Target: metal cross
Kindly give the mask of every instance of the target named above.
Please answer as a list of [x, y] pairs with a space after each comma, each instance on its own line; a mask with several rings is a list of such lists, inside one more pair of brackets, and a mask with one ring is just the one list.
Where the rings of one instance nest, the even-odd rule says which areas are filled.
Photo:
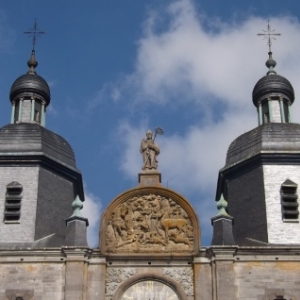
[[25, 34], [29, 34], [28, 38], [29, 37], [32, 37], [32, 41], [33, 49], [34, 50], [36, 42], [37, 37], [39, 37], [41, 35], [47, 33], [43, 31], [40, 31], [37, 27], [37, 22], [35, 17], [34, 25], [33, 28], [30, 29], [30, 31], [26, 31], [22, 32]]
[[269, 20], [268, 21], [267, 30], [263, 30], [264, 32], [265, 33], [260, 33], [256, 34], [259, 36], [263, 36], [265, 38], [263, 39], [268, 39], [269, 52], [271, 52], [271, 50], [272, 40], [276, 40], [275, 36], [281, 36], [281, 34], [279, 33], [275, 33], [275, 30], [271, 30], [271, 28]]

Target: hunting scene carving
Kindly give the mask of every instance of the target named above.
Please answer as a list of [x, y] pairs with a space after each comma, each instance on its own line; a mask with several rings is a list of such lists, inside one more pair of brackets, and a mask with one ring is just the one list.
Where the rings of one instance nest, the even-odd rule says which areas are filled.
[[186, 211], [175, 201], [170, 198], [167, 198], [160, 195], [151, 194], [147, 195], [140, 195], [132, 198], [118, 205], [112, 212], [108, 218], [106, 233], [106, 246], [107, 252], [185, 252], [193, 249], [193, 227], [190, 219]]

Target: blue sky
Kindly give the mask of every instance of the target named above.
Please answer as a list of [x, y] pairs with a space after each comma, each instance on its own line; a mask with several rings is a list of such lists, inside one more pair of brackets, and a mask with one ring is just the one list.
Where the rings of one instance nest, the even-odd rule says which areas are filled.
[[164, 128], [165, 134], [156, 138], [161, 150], [159, 165], [163, 184], [179, 192], [189, 200], [197, 212], [201, 223], [202, 245], [209, 245], [211, 238], [210, 218], [216, 214], [215, 193], [218, 170], [224, 166], [227, 148], [235, 137], [257, 126], [257, 115], [251, 99], [252, 90], [256, 82], [266, 73], [267, 43], [255, 34], [266, 28], [267, 20], [271, 20], [271, 26], [283, 35], [273, 43], [274, 57], [278, 64], [276, 71], [290, 80], [295, 89], [296, 101], [293, 107], [293, 121], [299, 122], [300, 105], [297, 101], [300, 78], [300, 5], [298, 0], [229, 1], [217, 0], [192, 1], [188, 0], [161, 1], [155, 0], [113, 0], [107, 1], [91, 0], [87, 1], [51, 0], [1, 0], [0, 5], [0, 82], [1, 98], [0, 123], [5, 126], [10, 120], [9, 90], [14, 80], [27, 71], [26, 63], [30, 56], [32, 42], [22, 32], [32, 28], [34, 19], [37, 18], [38, 26], [47, 33], [36, 41], [36, 57], [39, 63], [37, 73], [46, 79], [51, 88], [51, 105], [48, 109], [46, 127], [65, 137], [71, 143], [76, 155], [78, 168], [82, 171], [85, 184], [86, 199], [84, 214], [90, 218], [89, 239], [91, 246], [97, 246], [99, 215], [117, 195], [137, 185], [137, 176], [143, 163], [138, 146], [147, 129], [153, 129], [158, 126]]

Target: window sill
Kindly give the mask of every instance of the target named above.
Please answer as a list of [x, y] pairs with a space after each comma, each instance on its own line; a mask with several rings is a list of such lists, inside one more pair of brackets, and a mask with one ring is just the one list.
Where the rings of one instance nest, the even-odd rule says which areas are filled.
[[289, 219], [283, 219], [283, 222], [286, 223], [299, 223], [299, 220], [297, 219], [293, 220]]
[[4, 221], [5, 224], [20, 224], [20, 221]]

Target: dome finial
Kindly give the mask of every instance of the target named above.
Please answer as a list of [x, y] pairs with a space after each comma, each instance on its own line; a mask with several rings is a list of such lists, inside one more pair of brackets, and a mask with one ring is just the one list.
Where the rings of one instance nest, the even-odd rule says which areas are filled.
[[256, 34], [259, 36], [263, 36], [268, 42], [267, 42], [269, 49], [269, 53], [268, 51], [269, 58], [266, 63], [266, 65], [269, 69], [269, 72], [268, 70], [267, 75], [274, 74], [276, 74], [276, 72], [274, 69], [275, 65], [276, 67], [276, 62], [272, 57], [272, 52], [271, 48], [272, 44], [272, 40], [276, 40], [275, 36], [279, 36], [282, 34], [278, 33], [275, 33], [275, 30], [271, 30], [270, 21], [268, 20], [267, 30], [263, 30], [264, 33], [260, 33]]
[[31, 54], [31, 58], [28, 60], [27, 64], [29, 68], [28, 72], [26, 73], [31, 74], [36, 74], [35, 69], [37, 67], [38, 63], [35, 58], [35, 50], [33, 49]]
[[275, 70], [274, 69], [277, 63], [276, 62], [273, 58], [272, 56], [272, 52], [269, 52], [268, 55], [269, 55], [269, 59], [267, 60], [265, 64], [269, 69], [267, 73], [267, 75], [273, 74], [277, 74]]

